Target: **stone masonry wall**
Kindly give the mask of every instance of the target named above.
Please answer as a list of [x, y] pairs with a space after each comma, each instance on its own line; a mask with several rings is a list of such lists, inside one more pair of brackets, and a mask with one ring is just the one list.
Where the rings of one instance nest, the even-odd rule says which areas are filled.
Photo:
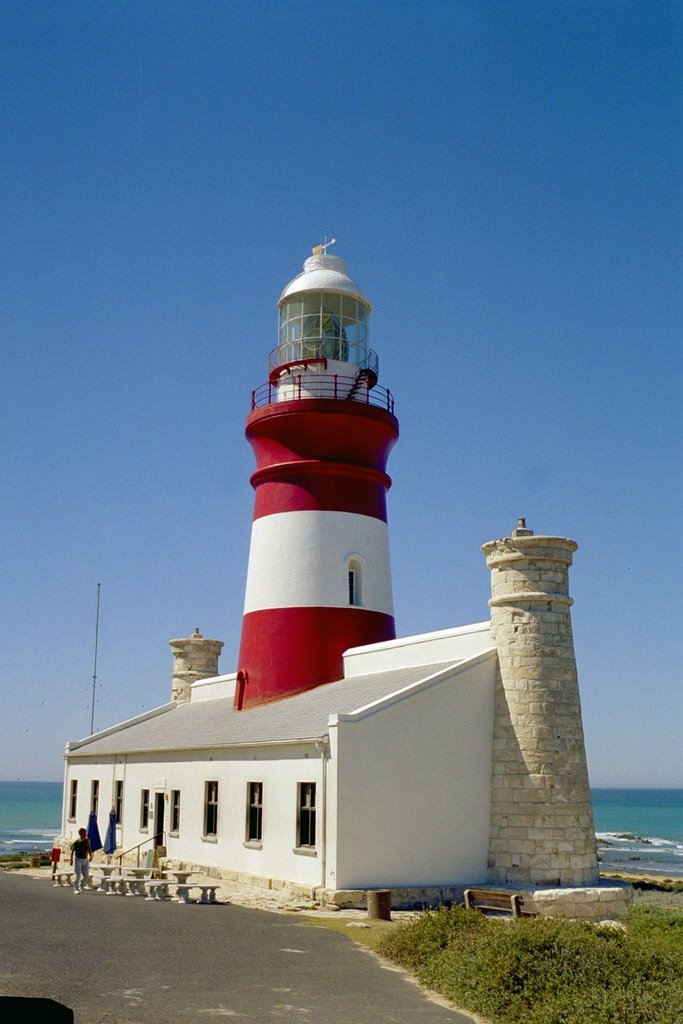
[[526, 527], [513, 531], [512, 536], [483, 545], [492, 574], [492, 639], [498, 651], [492, 774], [492, 801], [489, 858], [489, 882], [540, 885], [583, 886], [596, 883], [598, 869], [570, 613], [572, 601], [568, 593], [568, 572], [577, 543], [566, 538], [535, 536]]
[[218, 674], [218, 659], [224, 645], [222, 641], [204, 638], [197, 628], [191, 637], [169, 641], [173, 656], [173, 664], [171, 701], [190, 701], [192, 684], [200, 679], [209, 678]]

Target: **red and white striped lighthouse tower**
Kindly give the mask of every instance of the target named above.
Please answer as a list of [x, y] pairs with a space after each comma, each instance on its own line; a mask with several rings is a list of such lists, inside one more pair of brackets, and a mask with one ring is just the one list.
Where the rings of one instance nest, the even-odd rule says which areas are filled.
[[299, 274], [285, 287], [279, 302], [279, 344], [269, 357], [269, 382], [252, 393], [252, 410], [246, 421], [246, 435], [254, 451], [257, 468], [250, 481], [256, 491], [235, 702], [237, 709], [272, 701], [342, 677], [342, 652], [351, 647], [395, 638], [385, 493], [392, 483], [386, 472], [387, 457], [399, 434], [390, 392], [378, 386], [378, 361], [367, 340], [370, 303], [347, 273], [345, 261], [327, 253], [327, 245], [316, 247]]

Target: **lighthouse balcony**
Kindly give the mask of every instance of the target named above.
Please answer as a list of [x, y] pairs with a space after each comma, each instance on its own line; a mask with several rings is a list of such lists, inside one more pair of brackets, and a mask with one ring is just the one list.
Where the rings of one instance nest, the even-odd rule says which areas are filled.
[[278, 402], [317, 399], [329, 399], [341, 401], [353, 401], [385, 409], [394, 414], [394, 398], [389, 390], [376, 385], [376, 377], [372, 370], [359, 367], [356, 372], [348, 373], [348, 364], [342, 364], [346, 372], [326, 372], [336, 370], [335, 361], [323, 359], [301, 360], [288, 366], [280, 366], [276, 377], [252, 391], [251, 406], [252, 410]]
[[379, 371], [379, 360], [376, 351], [366, 348], [365, 344], [351, 342], [344, 336], [335, 338], [319, 337], [307, 337], [290, 340], [281, 344], [269, 354], [269, 378], [274, 381], [283, 370], [297, 364], [326, 364], [330, 362], [339, 362], [347, 364], [346, 371], [367, 370], [373, 375], [376, 383]]

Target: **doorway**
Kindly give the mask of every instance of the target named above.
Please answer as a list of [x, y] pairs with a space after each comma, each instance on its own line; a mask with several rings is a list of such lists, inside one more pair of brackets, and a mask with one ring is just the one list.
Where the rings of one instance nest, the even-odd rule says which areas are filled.
[[155, 834], [153, 844], [155, 848], [164, 845], [164, 824], [165, 796], [165, 792], [155, 792]]

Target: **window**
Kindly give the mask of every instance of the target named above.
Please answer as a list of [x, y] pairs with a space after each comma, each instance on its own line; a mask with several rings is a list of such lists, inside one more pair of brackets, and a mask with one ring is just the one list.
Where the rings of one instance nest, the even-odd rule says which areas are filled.
[[311, 782], [303, 782], [298, 784], [298, 811], [297, 834], [297, 847], [315, 847], [316, 837], [316, 784]]
[[348, 572], [348, 602], [350, 606], [362, 606], [362, 590], [361, 586], [362, 578], [362, 569], [360, 560], [356, 558], [352, 558], [348, 563], [347, 574]]
[[91, 810], [97, 817], [99, 800], [99, 780], [93, 780], [91, 784]]
[[141, 794], [140, 821], [140, 829], [147, 829], [149, 825], [150, 799], [150, 793], [149, 789], [142, 789]]
[[205, 785], [205, 802], [204, 825], [204, 836], [217, 836], [218, 810], [218, 781], [207, 781]]
[[263, 784], [260, 782], [249, 782], [248, 787], [247, 820], [247, 842], [262, 842], [262, 815], [263, 793]]
[[78, 782], [77, 780], [71, 780], [70, 786], [69, 809], [69, 820], [75, 820], [77, 812], [77, 804]]
[[122, 824], [123, 808], [123, 780], [115, 780], [115, 789], [114, 808], [116, 820], [116, 824]]
[[271, 368], [303, 359], [318, 359], [323, 358], [339, 360], [365, 366], [368, 358], [368, 343], [367, 328], [368, 308], [362, 300], [346, 295], [339, 295], [328, 292], [310, 292], [305, 298], [295, 297], [287, 300], [280, 308], [279, 347], [271, 356]]
[[170, 832], [175, 833], [179, 833], [180, 825], [180, 790], [171, 790], [171, 817]]

